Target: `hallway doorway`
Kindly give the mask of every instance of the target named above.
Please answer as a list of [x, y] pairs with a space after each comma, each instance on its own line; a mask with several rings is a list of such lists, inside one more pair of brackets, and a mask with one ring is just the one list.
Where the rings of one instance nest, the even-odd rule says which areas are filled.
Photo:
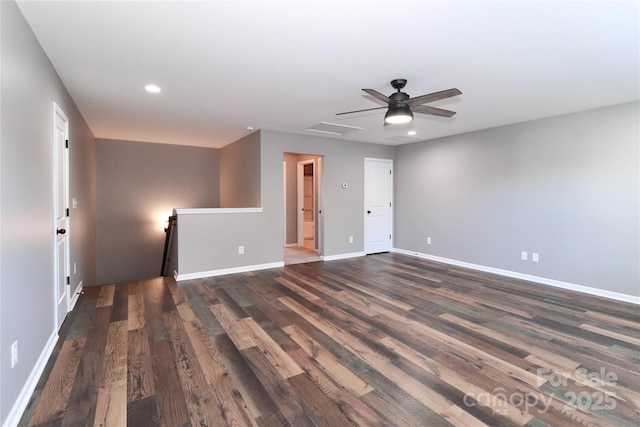
[[285, 264], [317, 261], [321, 260], [322, 248], [323, 227], [321, 203], [322, 175], [322, 156], [300, 153], [285, 153], [283, 158], [284, 168], [284, 208], [285, 216], [284, 220]]

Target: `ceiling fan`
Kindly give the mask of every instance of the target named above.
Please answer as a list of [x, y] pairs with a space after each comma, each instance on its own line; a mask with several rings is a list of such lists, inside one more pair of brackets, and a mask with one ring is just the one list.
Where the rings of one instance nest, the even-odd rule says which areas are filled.
[[374, 110], [388, 108], [384, 121], [385, 125], [390, 124], [399, 124], [406, 123], [413, 120], [413, 112], [445, 117], [452, 117], [456, 112], [423, 105], [422, 104], [459, 95], [462, 95], [461, 91], [455, 88], [450, 89], [410, 98], [409, 95], [401, 91], [407, 83], [407, 79], [395, 79], [391, 81], [391, 86], [398, 91], [388, 97], [373, 89], [361, 89], [366, 93], [388, 104], [388, 107], [379, 107], [340, 113], [335, 115], [341, 115]]

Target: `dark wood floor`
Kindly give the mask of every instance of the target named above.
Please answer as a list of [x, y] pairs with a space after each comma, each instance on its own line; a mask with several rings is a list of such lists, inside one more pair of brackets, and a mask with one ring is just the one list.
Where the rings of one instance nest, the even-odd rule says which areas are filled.
[[88, 288], [62, 327], [61, 338], [24, 415], [22, 425], [47, 426], [334, 426], [550, 426], [637, 426], [640, 419], [640, 307], [394, 254], [382, 254], [346, 260], [303, 264], [256, 272], [176, 283], [170, 278]]

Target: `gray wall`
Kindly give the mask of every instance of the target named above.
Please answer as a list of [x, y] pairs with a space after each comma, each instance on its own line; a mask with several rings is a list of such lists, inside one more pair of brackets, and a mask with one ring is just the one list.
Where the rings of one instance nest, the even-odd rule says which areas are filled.
[[[402, 249], [625, 294], [640, 295], [639, 164], [639, 103], [631, 103], [397, 147], [395, 170], [395, 247]], [[540, 253], [540, 263], [520, 260], [521, 251]], [[432, 244], [427, 246], [427, 237], [432, 237]]]
[[220, 149], [220, 208], [261, 207], [260, 194], [260, 131], [256, 131], [245, 137]]
[[[282, 248], [276, 252], [270, 252], [268, 244], [264, 239], [264, 229], [270, 229], [270, 225], [265, 223], [263, 213], [258, 212], [218, 213], [178, 214], [177, 272], [181, 275], [185, 275], [273, 263], [282, 262], [283, 252]], [[239, 255], [238, 246], [244, 246], [244, 253]]]
[[97, 283], [102, 284], [156, 277], [160, 274], [165, 235], [163, 228], [173, 208], [210, 208], [219, 206], [219, 153], [217, 149], [137, 142], [97, 139]]
[[[1, 112], [0, 125], [0, 255], [0, 419], [3, 424], [50, 337], [55, 333], [54, 308], [52, 194], [52, 102], [56, 101], [70, 120], [70, 196], [78, 199], [78, 207], [70, 213], [71, 263], [76, 263], [77, 273], [71, 277], [73, 289], [81, 280], [85, 286], [95, 284], [95, 148], [93, 136], [14, 2], [2, 1], [0, 7]], [[12, 370], [10, 366], [10, 344], [17, 340], [19, 345], [19, 363]]]
[[[364, 248], [364, 157], [372, 157], [394, 159], [394, 147], [339, 140], [314, 136], [290, 134], [263, 130], [261, 150], [262, 205], [269, 228], [265, 230], [264, 238], [269, 251], [282, 253], [284, 242], [284, 219], [283, 158], [284, 153], [303, 153], [323, 156], [323, 207], [324, 235], [323, 256], [329, 256], [361, 252]], [[348, 236], [354, 236], [354, 243], [348, 243]], [[349, 184], [346, 190], [340, 186], [345, 182]]]
[[[263, 212], [259, 213], [189, 215], [178, 216], [178, 224], [180, 244], [178, 258], [178, 273], [182, 275], [255, 265], [283, 262], [284, 232], [284, 207], [283, 164], [284, 153], [295, 151], [323, 156], [323, 213], [325, 225], [323, 255], [332, 256], [363, 253], [364, 249], [364, 158], [369, 157], [393, 159], [394, 147], [262, 130], [260, 134], [261, 170], [261, 196]], [[238, 245], [245, 246], [245, 255], [238, 255]], [[348, 243], [348, 236], [354, 236], [354, 243]], [[344, 182], [349, 184], [348, 189], [341, 189]]]

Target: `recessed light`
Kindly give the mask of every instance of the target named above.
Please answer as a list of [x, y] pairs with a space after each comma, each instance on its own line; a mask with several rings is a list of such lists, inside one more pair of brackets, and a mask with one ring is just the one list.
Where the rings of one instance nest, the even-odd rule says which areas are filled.
[[417, 132], [413, 130], [410, 131], [409, 130], [407, 134], [411, 136], [413, 136], [417, 134]]
[[154, 84], [149, 84], [145, 86], [145, 90], [151, 93], [157, 93], [161, 92], [161, 88], [158, 86]]

